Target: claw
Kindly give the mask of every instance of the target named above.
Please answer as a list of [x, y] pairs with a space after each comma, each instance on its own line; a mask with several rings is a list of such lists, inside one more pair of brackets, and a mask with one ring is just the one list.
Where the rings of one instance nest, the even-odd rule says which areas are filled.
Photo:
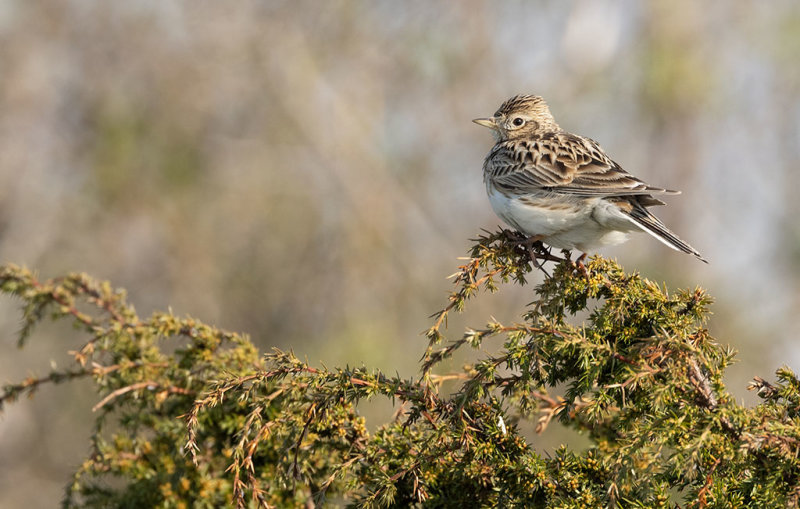
[[535, 268], [544, 271], [543, 264], [538, 261], [538, 257], [536, 255], [536, 248], [543, 250], [545, 250], [545, 248], [541, 241], [544, 237], [541, 235], [537, 235], [526, 237], [519, 235], [514, 232], [509, 232], [508, 236], [511, 240], [526, 249], [531, 262]]
[[589, 277], [588, 270], [584, 264], [584, 260], [588, 257], [588, 253], [583, 253], [575, 260], [574, 264], [576, 268], [584, 277], [588, 279]]
[[517, 244], [527, 252], [529, 259], [534, 268], [541, 270], [546, 276], [551, 275], [543, 268], [544, 262], [550, 261], [561, 262], [569, 260], [568, 251], [563, 251], [565, 258], [560, 258], [553, 255], [550, 247], [546, 246], [541, 241], [545, 239], [543, 235], [534, 235], [529, 237], [519, 231], [503, 230], [503, 234], [509, 242]]

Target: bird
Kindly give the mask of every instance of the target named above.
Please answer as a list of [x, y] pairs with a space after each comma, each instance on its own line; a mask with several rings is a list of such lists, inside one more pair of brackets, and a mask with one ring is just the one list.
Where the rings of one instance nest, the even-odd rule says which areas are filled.
[[672, 249], [689, 254], [708, 264], [699, 252], [666, 227], [647, 207], [666, 204], [655, 196], [680, 194], [680, 192], [649, 185], [628, 172], [608, 156], [599, 143], [589, 138], [568, 132], [558, 126], [543, 97], [532, 95], [517, 95], [505, 101], [492, 117], [473, 119], [474, 123], [491, 129], [496, 142], [483, 163], [483, 177], [490, 203], [497, 216], [524, 235], [522, 242], [528, 247], [532, 262], [537, 263], [531, 246], [538, 241], [563, 250], [577, 249], [584, 253], [577, 260], [581, 266], [589, 251], [599, 247], [619, 244], [627, 240], [631, 232], [644, 231]]

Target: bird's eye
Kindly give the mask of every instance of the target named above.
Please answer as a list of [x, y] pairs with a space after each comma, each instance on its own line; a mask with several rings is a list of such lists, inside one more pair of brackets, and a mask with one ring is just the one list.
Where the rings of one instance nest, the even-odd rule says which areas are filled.
[[513, 119], [512, 124], [517, 127], [518, 127], [522, 126], [525, 122], [525, 120], [524, 119], [520, 117], [517, 117]]

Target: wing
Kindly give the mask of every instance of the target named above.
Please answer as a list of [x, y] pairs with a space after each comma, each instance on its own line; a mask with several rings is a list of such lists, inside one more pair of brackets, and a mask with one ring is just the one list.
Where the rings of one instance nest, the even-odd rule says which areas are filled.
[[566, 194], [590, 197], [641, 195], [664, 193], [675, 194], [679, 192], [650, 186], [627, 172], [607, 156], [598, 143], [593, 140], [566, 133], [554, 133], [544, 137], [530, 140], [515, 140], [498, 143], [490, 153], [484, 165], [485, 177], [500, 189], [516, 194], [525, 194], [545, 190]]

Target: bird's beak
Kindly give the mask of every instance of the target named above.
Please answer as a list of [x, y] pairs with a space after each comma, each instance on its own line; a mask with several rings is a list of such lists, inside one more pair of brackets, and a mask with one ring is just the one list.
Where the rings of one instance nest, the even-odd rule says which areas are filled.
[[498, 129], [496, 121], [494, 118], [478, 118], [471, 121], [484, 127], [494, 130]]

